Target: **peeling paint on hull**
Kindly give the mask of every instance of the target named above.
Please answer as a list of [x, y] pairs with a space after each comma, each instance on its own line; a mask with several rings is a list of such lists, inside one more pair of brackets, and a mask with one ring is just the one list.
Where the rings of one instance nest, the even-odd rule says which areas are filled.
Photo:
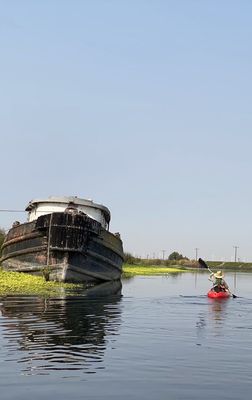
[[31, 274], [41, 275], [47, 273], [49, 280], [65, 282], [96, 282], [117, 280], [121, 278], [123, 258], [123, 251], [122, 242], [119, 236], [113, 234], [102, 227], [100, 223], [84, 214], [72, 214], [64, 212], [55, 212], [40, 217], [36, 220], [16, 226], [10, 229], [3, 244], [2, 251], [2, 257], [0, 262], [4, 269], [11, 271], [27, 272]]

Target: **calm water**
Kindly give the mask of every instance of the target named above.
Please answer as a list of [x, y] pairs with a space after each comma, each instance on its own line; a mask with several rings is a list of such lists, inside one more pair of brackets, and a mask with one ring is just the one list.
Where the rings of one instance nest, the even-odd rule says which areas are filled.
[[1, 400], [46, 399], [126, 399], [164, 400], [189, 399], [251, 399], [252, 383], [252, 274], [226, 274], [226, 279], [239, 298], [219, 301], [208, 299], [205, 295], [209, 286], [206, 274], [197, 274], [188, 272], [177, 276], [161, 277], [138, 277], [122, 282], [122, 287], [104, 285], [89, 292], [84, 292], [71, 296], [64, 293], [57, 298], [47, 300], [37, 297], [4, 297], [0, 299], [0, 374]]

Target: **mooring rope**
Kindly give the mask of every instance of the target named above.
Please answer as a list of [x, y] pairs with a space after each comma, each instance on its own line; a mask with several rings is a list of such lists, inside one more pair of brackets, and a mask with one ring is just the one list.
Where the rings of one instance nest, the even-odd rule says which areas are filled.
[[0, 209], [0, 212], [27, 212], [24, 210], [16, 210], [4, 209]]

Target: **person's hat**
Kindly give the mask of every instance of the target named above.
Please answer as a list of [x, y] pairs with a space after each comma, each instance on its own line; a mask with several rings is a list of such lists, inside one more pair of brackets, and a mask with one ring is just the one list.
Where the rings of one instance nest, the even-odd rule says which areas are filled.
[[223, 275], [222, 271], [217, 271], [214, 275], [215, 278], [219, 278], [220, 279], [224, 277], [224, 273]]

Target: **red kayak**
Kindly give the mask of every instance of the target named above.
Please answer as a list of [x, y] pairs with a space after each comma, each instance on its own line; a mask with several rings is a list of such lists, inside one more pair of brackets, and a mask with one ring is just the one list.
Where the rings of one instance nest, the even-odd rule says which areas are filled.
[[210, 290], [209, 290], [207, 294], [209, 298], [220, 299], [222, 299], [230, 297], [230, 293], [226, 291], [223, 291], [217, 292], [212, 289]]

